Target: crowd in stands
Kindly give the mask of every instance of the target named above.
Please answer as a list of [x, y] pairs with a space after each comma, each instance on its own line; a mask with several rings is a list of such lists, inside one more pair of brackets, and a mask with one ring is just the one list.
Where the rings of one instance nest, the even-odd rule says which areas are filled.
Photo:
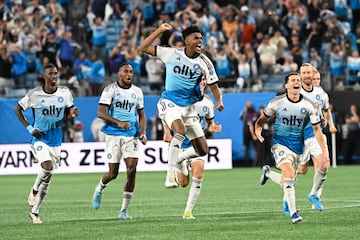
[[172, 23], [173, 31], [163, 34], [158, 40], [161, 45], [182, 47], [181, 29], [193, 24], [199, 25], [203, 33], [203, 52], [213, 61], [221, 81], [219, 85], [237, 90], [256, 91], [266, 90], [266, 86], [271, 86], [272, 81], [279, 78], [283, 81], [283, 75], [291, 71], [297, 71], [303, 62], [309, 62], [322, 72], [322, 82], [327, 90], [336, 88], [340, 89], [353, 84], [354, 91], [360, 82], [360, 0], [230, 0], [226, 1], [208, 0], [90, 0], [83, 1], [55, 0], [0, 0], [0, 96], [10, 97], [13, 90], [29, 89], [39, 84], [43, 66], [51, 62], [59, 68], [59, 83], [69, 86], [75, 96], [97, 96], [106, 82], [116, 80], [119, 66], [126, 61], [134, 68], [134, 83], [143, 88], [145, 93], [159, 93], [163, 87], [165, 69], [161, 62], [148, 56], [138, 54], [135, 47], [162, 22]]

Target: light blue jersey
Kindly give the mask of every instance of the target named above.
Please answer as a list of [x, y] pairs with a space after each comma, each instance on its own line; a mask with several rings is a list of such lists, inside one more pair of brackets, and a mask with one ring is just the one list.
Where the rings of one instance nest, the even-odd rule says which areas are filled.
[[213, 65], [209, 58], [202, 54], [195, 58], [190, 58], [185, 55], [184, 49], [171, 48], [156, 46], [156, 56], [166, 64], [166, 71], [165, 90], [162, 94], [162, 98], [171, 100], [174, 103], [179, 106], [190, 106], [201, 99], [197, 87], [199, 84], [198, 80], [201, 75], [204, 74], [206, 78], [207, 84], [214, 84], [219, 80]]
[[286, 94], [281, 94], [283, 95], [278, 96], [272, 100], [270, 102], [264, 110], [264, 114], [268, 117], [275, 115], [274, 132], [273, 140], [272, 141], [272, 145], [279, 144], [284, 145], [297, 154], [302, 154], [304, 150], [304, 136], [303, 134], [304, 128], [309, 121], [314, 125], [319, 124], [320, 122], [320, 117], [319, 112], [315, 110], [313, 103], [308, 99], [301, 95], [300, 100], [296, 102], [289, 100]]
[[[212, 100], [209, 96], [205, 95], [203, 99], [200, 101], [195, 103], [196, 111], [197, 112], [199, 117], [200, 123], [203, 129], [205, 128], [206, 124], [206, 120], [213, 119], [214, 117], [214, 104]], [[192, 147], [192, 145], [189, 139], [186, 137], [181, 147], [182, 149], [186, 149], [187, 148]]]
[[[320, 112], [323, 110], [327, 110], [329, 107], [329, 98], [327, 93], [319, 86], [313, 86], [313, 89], [310, 91], [306, 91], [306, 90], [302, 88], [300, 93], [304, 96], [309, 99], [314, 103], [315, 109], [315, 110]], [[315, 136], [312, 126], [309, 122], [305, 127], [304, 134], [304, 138], [307, 139]]]
[[70, 91], [67, 87], [63, 86], [58, 86], [56, 92], [51, 94], [45, 93], [41, 87], [38, 87], [30, 91], [17, 103], [25, 110], [32, 107], [34, 119], [33, 127], [38, 129], [42, 131], [43, 135], [39, 138], [32, 137], [31, 144], [37, 141], [41, 141], [52, 147], [60, 146], [62, 142], [62, 121], [64, 117], [65, 109], [73, 107], [73, 99], [72, 95]]
[[137, 112], [144, 108], [144, 98], [143, 93], [141, 89], [133, 85], [128, 89], [121, 88], [118, 84], [118, 81], [108, 85], [103, 91], [100, 98], [99, 103], [100, 104], [109, 106], [108, 110], [108, 114], [112, 117], [120, 120], [121, 121], [126, 121], [130, 123], [130, 129], [125, 129], [121, 128], [114, 123], [106, 122], [106, 123], [102, 130], [105, 134], [119, 136], [126, 136], [133, 137], [138, 136], [139, 132], [138, 133], [139, 127], [137, 119], [138, 115]]

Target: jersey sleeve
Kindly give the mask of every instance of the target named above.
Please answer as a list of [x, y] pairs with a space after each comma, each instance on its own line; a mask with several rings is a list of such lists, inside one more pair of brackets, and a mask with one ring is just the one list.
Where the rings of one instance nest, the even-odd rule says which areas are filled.
[[321, 121], [321, 115], [319, 111], [315, 109], [314, 105], [310, 102], [308, 102], [308, 106], [310, 121], [312, 125], [315, 125], [320, 123]]
[[28, 94], [26, 94], [23, 98], [19, 100], [18, 104], [21, 106], [24, 111], [30, 107], [30, 98]]
[[176, 48], [172, 48], [166, 47], [156, 46], [156, 55], [159, 59], [165, 63], [167, 62], [174, 53], [176, 50]]
[[217, 74], [214, 66], [210, 59], [205, 55], [203, 54], [201, 54], [200, 58], [202, 59], [205, 65], [204, 70], [208, 86], [215, 83], [219, 81], [219, 78]]
[[144, 108], [144, 97], [143, 93], [141, 89], [137, 87], [136, 90], [137, 94], [138, 94], [137, 109], [139, 110]]
[[114, 92], [113, 90], [112, 92], [112, 88], [111, 86], [113, 85], [108, 85], [103, 91], [100, 98], [99, 103], [99, 104], [110, 105], [111, 105], [112, 100]]

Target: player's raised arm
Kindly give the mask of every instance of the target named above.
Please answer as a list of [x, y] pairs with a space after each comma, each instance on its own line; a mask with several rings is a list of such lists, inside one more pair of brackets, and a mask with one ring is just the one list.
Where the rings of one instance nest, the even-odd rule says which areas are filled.
[[152, 44], [158, 36], [162, 34], [164, 32], [172, 29], [172, 27], [170, 24], [164, 23], [158, 27], [158, 28], [142, 41], [142, 43], [137, 47], [136, 51], [139, 53], [146, 53], [150, 55], [155, 56], [156, 55], [155, 46], [152, 46]]

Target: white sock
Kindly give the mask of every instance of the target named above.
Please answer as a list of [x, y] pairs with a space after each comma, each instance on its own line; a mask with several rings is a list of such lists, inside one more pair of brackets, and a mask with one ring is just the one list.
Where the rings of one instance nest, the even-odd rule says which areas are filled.
[[49, 175], [51, 175], [52, 171], [48, 171], [42, 168], [41, 167], [38, 173], [33, 186], [33, 190], [38, 191], [39, 191], [39, 189], [40, 185], [44, 182]]
[[268, 177], [275, 183], [279, 185], [280, 185], [281, 179], [281, 174], [277, 172], [270, 170], [267, 177]]
[[290, 212], [290, 216], [291, 216], [296, 212], [297, 212], [296, 208], [295, 193], [295, 179], [293, 179], [285, 178], [284, 181], [283, 192], [284, 190], [284, 196], [288, 204]]
[[103, 180], [101, 178], [100, 181], [97, 186], [96, 189], [97, 192], [102, 192], [104, 188], [108, 187], [107, 186], [107, 184], [105, 184], [101, 181]]
[[123, 195], [122, 207], [121, 210], [127, 209], [129, 205], [132, 198], [133, 194], [132, 192], [124, 192]]
[[38, 196], [37, 196], [35, 205], [32, 208], [32, 213], [40, 214], [39, 213], [39, 209], [47, 193], [49, 188], [50, 182], [48, 183], [43, 182], [40, 186], [38, 190]]
[[189, 211], [191, 212], [195, 205], [199, 197], [201, 191], [202, 183], [202, 179], [197, 179], [193, 177], [192, 179], [192, 183], [190, 189], [188, 198], [186, 206], [185, 211]]
[[313, 195], [317, 195], [318, 197], [319, 191], [323, 186], [324, 183], [326, 179], [326, 171], [325, 173], [321, 171], [318, 169], [317, 171], [316, 169], [313, 180], [313, 185], [310, 194]]
[[181, 146], [185, 138], [185, 136], [175, 133], [171, 141], [169, 146], [168, 163], [171, 166], [175, 166], [177, 162], [181, 148]]
[[184, 161], [185, 160], [186, 160], [197, 157], [201, 156], [195, 151], [196, 150], [192, 147], [190, 147], [183, 151], [179, 154], [178, 161], [176, 162], [180, 163]]

